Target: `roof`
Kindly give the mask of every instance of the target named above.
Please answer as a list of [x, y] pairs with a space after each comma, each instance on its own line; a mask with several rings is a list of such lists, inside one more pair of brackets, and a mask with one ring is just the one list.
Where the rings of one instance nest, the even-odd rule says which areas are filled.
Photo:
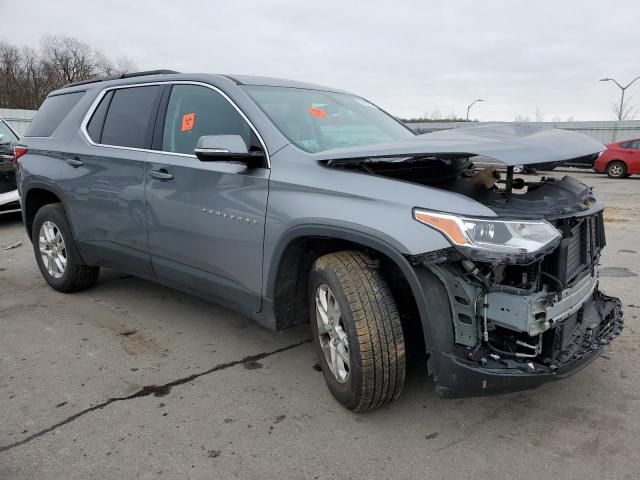
[[270, 86], [275, 86], [297, 88], [330, 91], [342, 93], [348, 93], [342, 90], [316, 84], [281, 78], [264, 76], [242, 75], [223, 75], [233, 80], [236, 84], [243, 85]]
[[348, 93], [341, 90], [315, 84], [279, 78], [263, 76], [215, 74], [191, 73], [182, 73], [170, 70], [152, 70], [154, 71], [134, 72], [116, 76], [97, 78], [65, 85], [51, 94], [70, 93], [74, 91], [85, 90], [99, 85], [101, 87], [123, 85], [135, 83], [147, 83], [163, 81], [196, 81], [211, 82], [216, 85], [222, 80], [228, 82], [230, 81], [237, 85], [273, 86], [306, 89], [329, 91], [341, 93]]

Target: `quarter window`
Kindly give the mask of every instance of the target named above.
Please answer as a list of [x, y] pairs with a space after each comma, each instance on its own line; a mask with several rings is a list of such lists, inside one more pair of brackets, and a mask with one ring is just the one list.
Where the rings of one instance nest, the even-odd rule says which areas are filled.
[[[139, 148], [150, 148], [156, 113], [162, 86], [133, 87], [114, 90], [107, 112], [99, 143], [109, 145]], [[106, 95], [94, 115], [98, 124], [100, 109], [104, 101], [109, 99]], [[94, 138], [98, 129], [97, 126], [90, 135]], [[90, 124], [88, 130], [92, 129]]]
[[94, 112], [87, 126], [87, 132], [92, 140], [97, 143], [101, 143], [101, 138], [106, 116], [113, 94], [113, 90], [108, 92], [107, 92]]
[[47, 137], [51, 135], [71, 110], [78, 102], [85, 92], [85, 91], [51, 96], [46, 98], [40, 107], [29, 128], [25, 136], [36, 137]]
[[252, 132], [248, 124], [227, 99], [217, 92], [209, 88], [195, 85], [174, 85], [168, 102], [162, 137], [162, 150], [176, 153], [193, 154], [197, 141], [201, 136], [210, 135], [240, 135], [250, 149], [252, 145]]

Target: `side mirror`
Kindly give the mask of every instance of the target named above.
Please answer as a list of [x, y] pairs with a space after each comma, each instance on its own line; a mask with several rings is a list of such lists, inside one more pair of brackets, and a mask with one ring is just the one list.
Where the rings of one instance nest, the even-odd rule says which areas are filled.
[[202, 161], [225, 161], [234, 160], [247, 162], [251, 155], [243, 138], [239, 135], [207, 135], [199, 138], [196, 146], [194, 152], [198, 159]]

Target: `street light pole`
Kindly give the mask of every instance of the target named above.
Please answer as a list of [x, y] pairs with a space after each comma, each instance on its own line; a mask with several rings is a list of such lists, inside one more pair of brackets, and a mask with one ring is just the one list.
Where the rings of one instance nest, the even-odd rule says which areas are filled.
[[476, 99], [470, 104], [469, 104], [467, 108], [466, 121], [469, 121], [469, 116], [471, 107], [476, 103], [478, 102], [482, 102], [485, 100], [481, 99]]
[[621, 121], [622, 119], [625, 93], [626, 89], [630, 87], [634, 82], [640, 79], [640, 75], [630, 82], [624, 87], [613, 78], [604, 78], [599, 81], [611, 81], [615, 83], [621, 90], [621, 98], [619, 107], [618, 112], [618, 120]]

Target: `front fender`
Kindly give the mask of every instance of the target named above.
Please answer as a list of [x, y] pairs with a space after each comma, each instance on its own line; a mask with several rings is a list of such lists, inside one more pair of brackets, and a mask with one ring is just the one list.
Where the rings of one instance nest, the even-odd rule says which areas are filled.
[[413, 274], [413, 270], [403, 253], [404, 247], [391, 237], [385, 234], [363, 226], [356, 226], [347, 222], [341, 222], [333, 224], [319, 223], [305, 223], [299, 224], [289, 229], [281, 236], [269, 255], [265, 255], [265, 259], [269, 259], [265, 281], [265, 297], [272, 299], [275, 291], [278, 270], [286, 249], [294, 240], [305, 237], [322, 238], [348, 241], [379, 251], [394, 261], [405, 275]]
[[448, 294], [442, 283], [432, 272], [421, 266], [415, 266], [410, 263], [409, 257], [401, 252], [401, 246], [387, 236], [374, 231], [363, 229], [355, 229], [353, 225], [344, 224], [340, 225], [316, 224], [308, 223], [291, 228], [281, 237], [270, 258], [266, 283], [266, 297], [273, 300], [279, 266], [288, 245], [293, 241], [302, 237], [324, 238], [348, 241], [378, 251], [394, 262], [406, 279], [416, 302], [427, 350], [431, 356], [429, 364], [431, 371], [437, 376], [441, 354], [450, 351], [453, 346], [453, 328]]

